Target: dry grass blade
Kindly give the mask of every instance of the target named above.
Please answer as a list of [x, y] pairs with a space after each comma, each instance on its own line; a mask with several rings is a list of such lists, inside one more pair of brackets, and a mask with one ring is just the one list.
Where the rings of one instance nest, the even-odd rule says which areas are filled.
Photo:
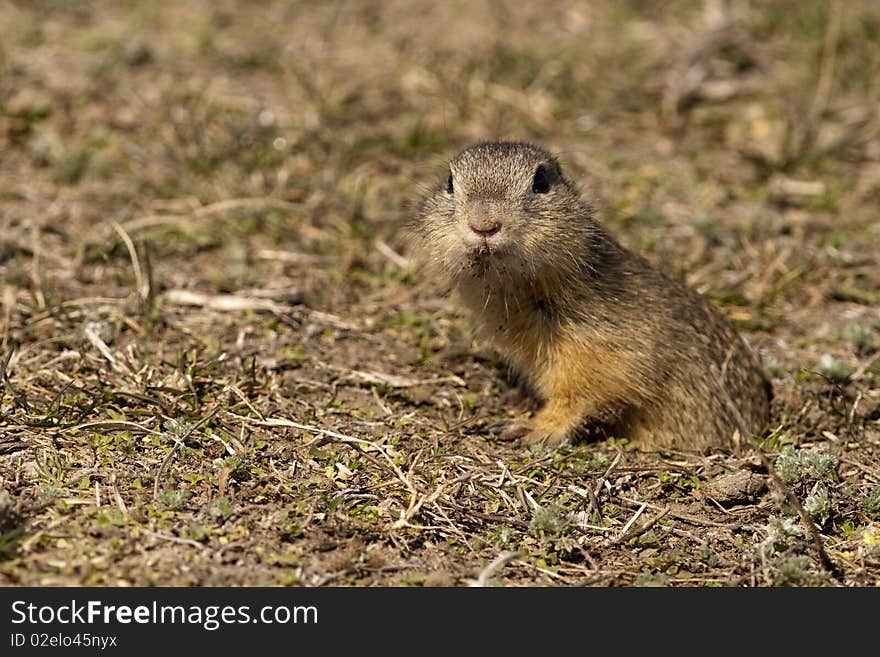
[[[209, 295], [182, 289], [173, 289], [165, 292], [164, 297], [165, 301], [171, 304], [200, 307], [221, 312], [232, 312], [249, 311], [273, 313], [280, 318], [286, 318], [292, 309], [287, 306], [264, 298], [225, 294], [219, 295]], [[330, 325], [341, 329], [352, 330], [357, 329], [356, 325], [335, 315], [321, 311], [305, 310], [306, 316], [313, 321]]]
[[84, 335], [91, 344], [104, 357], [114, 370], [121, 371], [126, 371], [126, 368], [119, 363], [105, 342], [98, 334], [95, 328], [92, 324], [87, 324], [83, 330]]
[[670, 513], [670, 509], [666, 508], [635, 530], [630, 532], [630, 528], [635, 519], [646, 506], [643, 504], [640, 508], [640, 510], [627, 524], [621, 532], [620, 535], [611, 541], [611, 545], [622, 545], [643, 534], [650, 530], [654, 525]]
[[299, 209], [296, 205], [282, 200], [269, 197], [228, 199], [197, 208], [190, 214], [151, 214], [125, 222], [121, 227], [128, 233], [135, 233], [146, 229], [169, 224], [187, 223], [191, 222], [193, 218], [202, 219], [208, 218], [213, 215], [243, 208], [256, 207], [272, 208], [292, 211]]
[[813, 99], [810, 109], [809, 119], [811, 123], [815, 123], [828, 106], [832, 88], [837, 57], [837, 53], [840, 37], [842, 6], [841, 0], [831, 0], [828, 4], [828, 15], [822, 48], [820, 69]]
[[161, 435], [161, 432], [143, 426], [143, 425], [133, 422], [121, 420], [100, 420], [77, 424], [63, 429], [68, 432], [86, 429], [121, 430], [125, 430], [138, 433]]
[[264, 311], [274, 313], [280, 313], [284, 311], [284, 307], [272, 301], [260, 298], [223, 294], [225, 295], [209, 295], [181, 289], [173, 289], [165, 292], [164, 298], [168, 303], [198, 307], [227, 312], [234, 312], [247, 310], [254, 311]]
[[336, 262], [340, 259], [336, 256], [326, 255], [318, 255], [288, 251], [284, 251], [272, 249], [262, 249], [254, 253], [256, 257], [264, 260], [277, 261], [294, 264], [320, 264]]
[[442, 377], [426, 379], [415, 379], [398, 375], [374, 371], [347, 370], [344, 368], [333, 368], [346, 373], [346, 377], [356, 382], [381, 385], [393, 388], [405, 388], [423, 385], [442, 385], [450, 382], [460, 386], [466, 386], [465, 381], [456, 375], [447, 375]]
[[195, 432], [199, 428], [209, 421], [221, 410], [221, 406], [217, 406], [207, 415], [194, 424], [180, 437], [175, 436], [173, 446], [161, 463], [154, 477], [153, 492], [153, 497], [154, 501], [158, 499], [162, 475], [165, 469], [179, 448], [184, 444], [185, 440]]
[[317, 434], [344, 443], [371, 448], [379, 453], [385, 460], [388, 466], [402, 484], [413, 494], [418, 494], [411, 481], [407, 478], [391, 456], [384, 447], [375, 442], [310, 425], [300, 423], [280, 418], [267, 418], [263, 420], [257, 420], [232, 413], [228, 414], [244, 422], [261, 426], [274, 427], [286, 427]]
[[144, 277], [141, 266], [137, 250], [131, 238], [122, 226], [118, 222], [112, 221], [112, 226], [124, 243], [129, 254], [134, 272], [136, 294], [140, 303], [145, 304], [150, 295], [149, 283], [148, 279]]
[[490, 578], [500, 569], [508, 563], [524, 556], [521, 552], [509, 551], [501, 554], [491, 562], [481, 571], [476, 580], [471, 583], [471, 587], [485, 587], [489, 585]]
[[164, 534], [149, 530], [143, 530], [143, 533], [147, 535], [162, 541], [165, 541], [188, 546], [203, 550], [206, 549], [204, 545], [193, 540]]
[[12, 314], [16, 304], [16, 297], [14, 288], [9, 285], [4, 285], [3, 289], [2, 304], [3, 308], [2, 329], [2, 339], [0, 339], [0, 350], [5, 350], [9, 342], [9, 336], [11, 328], [11, 324]]
[[382, 240], [376, 240], [376, 249], [386, 258], [400, 269], [406, 269], [412, 266], [412, 260], [399, 254], [390, 247], [387, 243]]
[[18, 392], [9, 379], [8, 371], [8, 367], [14, 354], [17, 345], [13, 342], [0, 364], [0, 377], [8, 390], [9, 390], [16, 402], [24, 408], [30, 408], [25, 396]]
[[623, 539], [627, 534], [629, 530], [638, 518], [644, 511], [647, 507], [648, 504], [642, 503], [635, 512], [629, 519], [626, 524], [622, 527], [620, 534], [614, 542], [619, 543], [623, 542]]

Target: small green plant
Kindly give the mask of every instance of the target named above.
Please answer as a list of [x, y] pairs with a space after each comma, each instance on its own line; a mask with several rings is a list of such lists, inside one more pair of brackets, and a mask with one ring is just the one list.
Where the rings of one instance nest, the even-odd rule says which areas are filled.
[[817, 368], [819, 372], [833, 382], [843, 383], [847, 382], [851, 373], [847, 365], [829, 354], [823, 354], [820, 358]]
[[868, 529], [863, 533], [862, 538], [863, 545], [860, 547], [860, 551], [869, 558], [874, 559], [880, 559], [880, 530], [874, 529]]
[[184, 437], [191, 430], [195, 423], [176, 418], [172, 418], [163, 422], [163, 429], [168, 433], [178, 438]]
[[61, 497], [64, 493], [64, 489], [60, 487], [50, 484], [44, 484], [39, 489], [39, 495], [45, 500], [52, 500]]
[[209, 511], [219, 522], [231, 516], [234, 510], [233, 504], [226, 497], [216, 498], [209, 508]]
[[214, 467], [221, 470], [225, 469], [229, 470], [230, 474], [234, 474], [243, 470], [245, 465], [244, 461], [238, 455], [233, 455], [222, 458], [215, 459], [213, 463]]
[[172, 490], [167, 490], [163, 491], [158, 495], [157, 500], [162, 507], [169, 510], [177, 510], [182, 508], [191, 493], [187, 490], [183, 489], [176, 489]]
[[873, 489], [861, 502], [861, 507], [865, 514], [871, 519], [876, 521], [880, 520], [880, 486]]
[[763, 529], [767, 537], [758, 544], [757, 548], [762, 557], [767, 558], [790, 549], [796, 540], [802, 537], [804, 533], [796, 518], [792, 517], [784, 518], [771, 515]]
[[837, 461], [835, 457], [804, 449], [798, 449], [791, 447], [785, 447], [775, 462], [775, 469], [779, 476], [786, 485], [794, 487], [805, 487], [816, 482], [833, 483], [837, 481]]
[[789, 431], [781, 430], [776, 430], [764, 439], [761, 442], [763, 450], [778, 450], [791, 445], [795, 442], [795, 439]]
[[841, 338], [851, 344], [858, 355], [862, 356], [870, 354], [877, 350], [878, 346], [876, 337], [877, 327], [873, 322], [862, 323], [852, 322], [844, 327], [841, 331]]
[[774, 576], [773, 584], [776, 586], [784, 586], [807, 585], [814, 583], [814, 577], [810, 570], [812, 563], [808, 557], [800, 555], [793, 555], [781, 558], [774, 562]]
[[669, 583], [669, 577], [664, 573], [642, 573], [637, 576], [633, 586], [640, 587], [666, 587]]
[[772, 355], [768, 355], [764, 357], [763, 362], [764, 368], [769, 375], [773, 378], [778, 378], [785, 375], [785, 368], [784, 364]]
[[515, 535], [514, 530], [508, 527], [502, 527], [495, 536], [495, 541], [499, 546], [504, 547], [515, 545]]
[[813, 487], [810, 494], [804, 499], [804, 509], [820, 524], [825, 524], [830, 516], [833, 508], [831, 497], [829, 492], [826, 486], [820, 482], [816, 482]]
[[563, 535], [570, 527], [574, 521], [572, 515], [560, 504], [554, 502], [546, 506], [538, 507], [534, 510], [532, 518], [529, 524], [529, 529], [533, 536], [538, 539], [547, 538], [557, 538]]
[[765, 539], [756, 545], [756, 551], [765, 568], [765, 572], [770, 582], [775, 586], [814, 585], [820, 584], [824, 581], [816, 575], [810, 558], [798, 553], [799, 544], [806, 534], [796, 517], [781, 517], [771, 516], [763, 529], [766, 535]]
[[536, 508], [529, 524], [530, 533], [547, 549], [557, 552], [567, 552], [574, 548], [575, 542], [571, 532], [572, 527], [576, 524], [576, 516], [559, 503], [555, 502]]
[[848, 519], [841, 522], [837, 529], [839, 534], [846, 540], [852, 540], [856, 533], [857, 527], [853, 521]]
[[709, 544], [705, 544], [700, 547], [699, 552], [700, 560], [712, 569], [719, 565], [720, 561], [719, 554], [710, 548]]

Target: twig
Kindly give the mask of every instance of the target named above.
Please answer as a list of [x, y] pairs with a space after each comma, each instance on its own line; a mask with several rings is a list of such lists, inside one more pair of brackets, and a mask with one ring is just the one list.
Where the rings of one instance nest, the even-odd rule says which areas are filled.
[[518, 485], [516, 489], [521, 499], [523, 506], [527, 509], [534, 511], [540, 508], [540, 506], [535, 500], [531, 494], [522, 486]]
[[165, 301], [178, 305], [186, 305], [202, 307], [214, 310], [225, 311], [240, 311], [244, 310], [265, 311], [276, 313], [287, 310], [278, 303], [265, 299], [225, 294], [217, 295], [209, 295], [181, 289], [172, 289], [165, 292], [164, 297]]
[[504, 525], [509, 525], [523, 530], [528, 529], [529, 523], [518, 518], [490, 514], [461, 506], [453, 503], [450, 507], [470, 517], [477, 518], [484, 521], [498, 523]]
[[399, 254], [390, 247], [387, 243], [380, 239], [375, 242], [375, 246], [379, 252], [399, 268], [404, 269], [410, 266], [412, 260]]
[[880, 483], [880, 478], [878, 478], [877, 471], [872, 469], [857, 461], [846, 458], [840, 458], [840, 461], [848, 464], [857, 468], [867, 475], [867, 478], [875, 483]]
[[414, 379], [407, 377], [375, 371], [350, 370], [346, 368], [342, 368], [328, 365], [329, 369], [346, 372], [348, 378], [356, 382], [362, 383], [383, 385], [393, 388], [401, 388], [412, 387], [422, 385], [441, 384], [450, 381], [456, 385], [461, 386], [466, 386], [465, 381], [456, 375], [452, 374], [434, 378], [418, 379]]
[[120, 237], [127, 248], [132, 264], [134, 270], [136, 294], [141, 304], [145, 304], [149, 294], [149, 289], [143, 275], [138, 254], [134, 244], [131, 238], [122, 226], [114, 220], [111, 225]]
[[[435, 488], [434, 492], [429, 495], [418, 496], [413, 491], [408, 509], [401, 513], [401, 517], [394, 523], [393, 528], [397, 528], [409, 525], [409, 521], [425, 504], [435, 504], [437, 500], [442, 494], [447, 485], [442, 483]], [[415, 464], [415, 459], [410, 469], [410, 474], [412, 474]], [[409, 476], [406, 481], [410, 481]]]
[[213, 214], [244, 207], [257, 206], [271, 207], [290, 210], [296, 209], [297, 205], [282, 200], [269, 197], [247, 197], [236, 199], [228, 199], [197, 208], [190, 214], [151, 214], [126, 222], [123, 227], [131, 234], [147, 228], [169, 224], [180, 223], [190, 223], [193, 217], [204, 218]]
[[863, 391], [859, 390], [856, 398], [851, 408], [848, 418], [848, 424], [851, 426], [854, 422], [856, 412], [859, 404], [863, 398]]
[[403, 563], [405, 564], [384, 566], [373, 568], [358, 564], [350, 566], [344, 569], [326, 574], [316, 581], [313, 586], [317, 587], [326, 585], [335, 580], [341, 577], [362, 572], [369, 573], [378, 573], [395, 572], [411, 568], [418, 567], [418, 564], [412, 563]]
[[101, 338], [97, 333], [91, 324], [87, 324], [84, 329], [84, 334], [87, 339], [100, 353], [108, 362], [114, 370], [118, 370], [122, 369], [106, 343]]
[[206, 549], [206, 546], [194, 540], [163, 534], [149, 530], [143, 530], [144, 533], [158, 539], [194, 547], [201, 549]]
[[880, 360], [876, 355], [872, 355], [865, 359], [855, 370], [852, 374], [850, 378], [855, 381], [861, 379], [868, 369]]
[[601, 509], [596, 494], [592, 488], [583, 488], [570, 484], [567, 489], [579, 495], [585, 499], [588, 500], [590, 508], [597, 518], [601, 521], [602, 517]]
[[63, 515], [48, 523], [45, 527], [37, 531], [21, 543], [18, 551], [20, 555], [29, 552], [34, 543], [38, 541], [50, 531], [70, 518], [68, 515]]
[[118, 420], [104, 420], [84, 423], [71, 426], [63, 427], [64, 431], [72, 431], [90, 428], [99, 428], [111, 430], [133, 430], [144, 433], [161, 434], [161, 432], [143, 426], [133, 422]]
[[253, 413], [262, 420], [265, 419], [264, 415], [257, 409], [253, 405], [244, 393], [237, 387], [231, 384], [226, 386], [226, 390], [227, 390], [235, 394], [249, 409]]
[[416, 489], [399, 468], [385, 448], [374, 442], [314, 426], [303, 424], [280, 418], [267, 418], [263, 420], [256, 420], [230, 412], [229, 414], [241, 420], [262, 426], [273, 427], [289, 427], [326, 436], [347, 444], [368, 446], [376, 450], [384, 457], [392, 471], [411, 493], [416, 493]]
[[524, 556], [521, 552], [509, 551], [501, 554], [491, 562], [481, 571], [476, 580], [469, 584], [473, 587], [486, 587], [491, 576], [499, 569], [511, 561]]
[[647, 507], [648, 504], [642, 503], [633, 515], [623, 527], [620, 534], [616, 540], [616, 543], [622, 542], [622, 539], [627, 533], [630, 528]]
[[315, 264], [335, 262], [339, 260], [339, 256], [329, 255], [320, 255], [297, 252], [286, 250], [261, 249], [255, 252], [255, 257], [265, 260], [270, 260], [294, 264]]
[[45, 308], [46, 304], [45, 296], [42, 289], [42, 274], [40, 265], [40, 261], [42, 250], [39, 236], [41, 228], [39, 223], [33, 221], [31, 230], [33, 245], [32, 250], [31, 273], [32, 283], [34, 288], [33, 292], [37, 302], [38, 307]]
[[829, 4], [829, 11], [823, 44], [819, 75], [809, 116], [810, 123], [815, 123], [827, 106], [833, 81], [841, 23], [841, 7], [838, 0], [832, 0]]
[[142, 241], [142, 245], [144, 254], [144, 264], [146, 275], [146, 297], [144, 300], [143, 314], [148, 317], [155, 307], [156, 287], [154, 277], [154, 271], [152, 263], [151, 250], [151, 246], [149, 241]]
[[[209, 295], [181, 289], [173, 289], [165, 292], [164, 298], [166, 302], [178, 305], [195, 306], [220, 311], [239, 311], [246, 310], [267, 312], [275, 314], [279, 319], [289, 321], [288, 313], [292, 310], [284, 305], [266, 299], [236, 295]], [[353, 330], [357, 328], [354, 324], [334, 315], [320, 311], [310, 310], [301, 310], [312, 320], [342, 329]]]
[[117, 482], [117, 476], [116, 471], [113, 471], [110, 476], [110, 484], [113, 494], [115, 502], [124, 516], [128, 516], [128, 509], [121, 495]]
[[184, 435], [180, 437], [175, 437], [175, 444], [163, 460], [154, 478], [153, 497], [154, 501], [158, 498], [159, 492], [159, 487], [163, 471], [178, 449], [184, 442], [194, 431], [214, 417], [222, 407], [218, 406], [205, 417], [201, 419], [186, 431]]
[[9, 351], [0, 365], [0, 376], [18, 404], [26, 410], [30, 411], [30, 406], [25, 396], [18, 392], [14, 387], [9, 379], [7, 369], [13, 355], [17, 346], [17, 342], [13, 339], [11, 342]]
[[[465, 546], [473, 553], [474, 549], [466, 535], [449, 517], [445, 510], [438, 504], [434, 503], [433, 506], [436, 510], [437, 514], [439, 514], [448, 525], [448, 529], [460, 539]], [[426, 513], [434, 514], [426, 509]]]
[[670, 508], [666, 508], [636, 530], [631, 532], [623, 531], [620, 536], [611, 541], [610, 545], [619, 545], [627, 542], [643, 534], [649, 530], [660, 520], [670, 513]]
[[596, 515], [597, 521], [602, 521], [603, 517], [602, 511], [596, 494], [592, 488], [588, 488], [587, 491], [589, 498], [590, 505]]
[[4, 285], [2, 302], [3, 308], [3, 325], [2, 340], [0, 340], [0, 349], [5, 349], [9, 339], [9, 334], [11, 329], [12, 313], [16, 303], [16, 298], [14, 288], [9, 285]]
[[[670, 510], [669, 515], [674, 518], [694, 525], [701, 526], [730, 528], [733, 523], [723, 523], [707, 520], [687, 514], [679, 512], [675, 512]], [[617, 498], [628, 503], [636, 505], [646, 504], [649, 508], [662, 511], [665, 507], [646, 502], [642, 502], [618, 495]]]
[[518, 562], [521, 564], [529, 567], [535, 570], [552, 578], [565, 582], [569, 582], [570, 580], [563, 576], [546, 568], [543, 568], [523, 559]]
[[112, 305], [122, 305], [128, 302], [129, 296], [124, 297], [84, 297], [61, 302], [55, 305], [50, 309], [33, 315], [28, 318], [25, 323], [28, 327], [47, 319], [51, 318], [56, 314], [57, 310], [62, 309], [101, 304]]
[[602, 476], [599, 479], [600, 482], [607, 479], [611, 472], [615, 469], [622, 457], [623, 453], [621, 450], [618, 450], [617, 454], [611, 463], [606, 469]]
[[597, 479], [595, 489], [589, 490], [589, 495], [590, 503], [598, 515], [600, 521], [602, 516], [599, 501], [599, 497], [602, 488], [605, 484], [609, 475], [616, 467], [622, 458], [623, 452], [618, 449], [616, 456], [606, 469], [602, 476]]

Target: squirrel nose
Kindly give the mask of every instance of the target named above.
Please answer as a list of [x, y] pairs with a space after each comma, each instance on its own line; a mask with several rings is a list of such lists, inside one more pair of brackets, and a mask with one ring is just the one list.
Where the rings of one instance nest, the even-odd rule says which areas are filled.
[[479, 237], [484, 238], [494, 235], [500, 231], [503, 225], [500, 222], [490, 217], [484, 216], [469, 217], [468, 224], [471, 230]]

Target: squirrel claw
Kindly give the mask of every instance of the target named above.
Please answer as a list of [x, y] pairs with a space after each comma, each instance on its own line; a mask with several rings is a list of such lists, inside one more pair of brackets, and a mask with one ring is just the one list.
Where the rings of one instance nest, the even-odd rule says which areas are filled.
[[504, 441], [513, 441], [517, 440], [523, 444], [529, 445], [541, 443], [549, 447], [557, 446], [566, 441], [567, 436], [565, 432], [546, 428], [537, 425], [531, 420], [522, 419], [508, 422], [496, 422], [490, 430], [497, 435], [497, 439]]
[[563, 432], [552, 430], [534, 428], [521, 437], [521, 442], [528, 445], [535, 444], [542, 444], [547, 447], [557, 447], [566, 441], [567, 435]]
[[514, 441], [519, 439], [528, 434], [532, 429], [531, 424], [524, 420], [499, 420], [489, 426], [490, 433], [497, 439], [503, 441]]

